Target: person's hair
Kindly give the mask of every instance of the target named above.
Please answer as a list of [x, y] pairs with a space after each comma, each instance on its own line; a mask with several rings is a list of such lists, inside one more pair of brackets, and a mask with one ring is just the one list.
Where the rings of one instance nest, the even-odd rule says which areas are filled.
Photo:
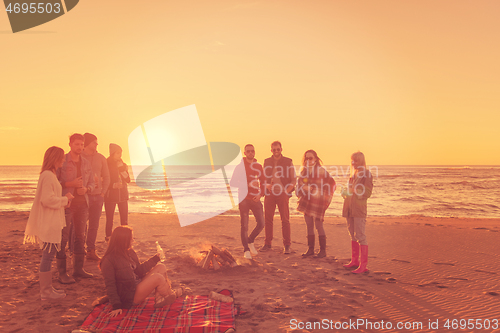
[[132, 228], [126, 225], [122, 225], [124, 226], [119, 226], [114, 229], [110, 238], [109, 241], [108, 247], [106, 251], [99, 264], [99, 268], [102, 262], [102, 261], [107, 255], [114, 254], [118, 254], [127, 257], [127, 253], [130, 248], [132, 237]]
[[279, 145], [281, 149], [282, 147], [281, 142], [279, 141], [275, 141], [271, 143], [271, 147], [274, 146]]
[[366, 169], [366, 162], [364, 154], [361, 152], [360, 151], [353, 153], [351, 156], [351, 160], [358, 162], [359, 165], [365, 167]]
[[75, 133], [70, 136], [70, 144], [77, 140], [80, 140], [85, 141], [85, 139], [83, 135], [78, 133]]
[[249, 146], [255, 147], [252, 145], [254, 144], [246, 144], [244, 147], [245, 152], [247, 150], [245, 149]]
[[54, 171], [56, 170], [55, 165], [57, 162], [61, 160], [64, 156], [64, 150], [59, 147], [53, 146], [49, 148], [48, 148], [45, 153], [41, 170], [40, 174], [41, 173], [46, 170]]
[[302, 165], [305, 166], [306, 166], [306, 155], [309, 153], [313, 154], [314, 158], [316, 159], [315, 166], [319, 166], [322, 165], [322, 160], [318, 157], [317, 153], [313, 150], [307, 150], [304, 154], [302, 160]]

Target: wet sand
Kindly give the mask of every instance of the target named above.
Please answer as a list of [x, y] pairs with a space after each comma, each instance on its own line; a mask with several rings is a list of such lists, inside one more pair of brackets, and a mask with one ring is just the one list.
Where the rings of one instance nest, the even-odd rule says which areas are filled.
[[[368, 217], [367, 232], [369, 244], [369, 273], [354, 275], [341, 265], [350, 259], [350, 242], [343, 218], [327, 218], [324, 223], [327, 236], [327, 258], [317, 259], [300, 257], [306, 249], [306, 228], [302, 218], [292, 218], [292, 255], [282, 254], [281, 222], [277, 216], [275, 221], [273, 249], [269, 252], [260, 253], [251, 260], [243, 259], [238, 217], [220, 216], [182, 229], [174, 215], [130, 214], [130, 226], [134, 228], [135, 249], [142, 261], [156, 252], [155, 242], [159, 241], [166, 253], [168, 272], [174, 287], [179, 285], [188, 286], [196, 295], [227, 288], [233, 290], [235, 301], [245, 313], [236, 318], [237, 332], [334, 332], [336, 325], [358, 322], [357, 332], [397, 332], [396, 323], [422, 323], [422, 329], [411, 329], [412, 332], [453, 331], [444, 327], [447, 319], [470, 319], [491, 320], [490, 329], [481, 332], [493, 331], [495, 318], [500, 329], [500, 219], [431, 218], [418, 216], [400, 217]], [[2, 231], [0, 235], [0, 262], [2, 274], [0, 282], [0, 332], [69, 332], [79, 327], [92, 308], [91, 304], [99, 296], [104, 295], [104, 284], [96, 262], [87, 261], [84, 269], [96, 275], [93, 279], [78, 279], [76, 284], [62, 286], [57, 282], [56, 263], [52, 265], [54, 287], [66, 289], [67, 297], [60, 301], [41, 301], [39, 295], [38, 272], [41, 250], [36, 246], [21, 245], [28, 214], [24, 212], [2, 212], [0, 216]], [[224, 267], [217, 271], [205, 271], [195, 265], [195, 257], [210, 244], [228, 249], [239, 262], [239, 267]], [[105, 252], [104, 233], [104, 217], [102, 217], [98, 236], [97, 251], [101, 255]], [[263, 231], [255, 243], [258, 248], [264, 243]], [[439, 329], [429, 328], [437, 319]], [[250, 228], [256, 225], [251, 217]], [[387, 329], [389, 322], [393, 329]]]

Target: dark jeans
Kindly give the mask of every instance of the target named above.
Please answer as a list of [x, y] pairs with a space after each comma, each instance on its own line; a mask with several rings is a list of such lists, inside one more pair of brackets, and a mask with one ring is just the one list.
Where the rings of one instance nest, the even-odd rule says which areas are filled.
[[85, 254], [84, 243], [85, 245], [85, 235], [86, 223], [88, 215], [88, 207], [86, 202], [77, 204], [73, 202], [69, 208], [65, 210], [66, 226], [62, 230], [61, 250], [57, 253], [56, 257], [59, 259], [65, 259], [66, 255], [65, 250], [66, 250], [66, 246], [69, 240], [71, 227], [73, 226], [74, 240], [74, 254]]
[[112, 233], [113, 227], [113, 222], [116, 205], [118, 205], [118, 208], [120, 216], [120, 221], [121, 225], [128, 225], [128, 201], [124, 201], [119, 203], [111, 203], [107, 202], [104, 204], [105, 208], [106, 218], [106, 237], [110, 237]]
[[95, 250], [95, 243], [97, 236], [99, 226], [99, 222], [102, 212], [103, 203], [104, 199], [101, 195], [89, 195], [89, 220], [87, 236], [86, 244], [88, 250]]
[[46, 246], [42, 251], [42, 255], [40, 265], [39, 272], [46, 272], [51, 271], [51, 264], [53, 259], [56, 254], [56, 250], [55, 246]]
[[307, 228], [307, 234], [310, 235], [314, 236], [314, 225], [318, 231], [318, 236], [324, 236], [326, 235], [324, 229], [322, 220], [318, 218], [315, 218], [312, 216], [304, 214], [304, 216]]
[[271, 194], [265, 197], [264, 203], [265, 217], [265, 235], [266, 233], [265, 244], [271, 246], [273, 238], [273, 220], [276, 207], [277, 205], [282, 223], [282, 230], [283, 242], [285, 246], [291, 245], [291, 233], [289, 217], [289, 196], [284, 193], [280, 194], [282, 195], [276, 196]]
[[[240, 215], [241, 219], [241, 241], [245, 251], [249, 251], [248, 244], [253, 243], [255, 239], [264, 228], [263, 206], [259, 199], [256, 203], [256, 201], [245, 199], [239, 204]], [[250, 236], [248, 236], [249, 216], [249, 211], [251, 210], [254, 216], [257, 223]]]

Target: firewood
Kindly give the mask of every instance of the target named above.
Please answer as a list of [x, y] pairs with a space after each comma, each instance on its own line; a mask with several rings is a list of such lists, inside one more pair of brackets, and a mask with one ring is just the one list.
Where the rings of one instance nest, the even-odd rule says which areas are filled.
[[212, 259], [213, 269], [216, 270], [220, 269], [220, 266], [216, 258], [215, 257]]
[[223, 251], [216, 247], [217, 246], [212, 245], [212, 251], [213, 251], [215, 255], [220, 255]]
[[203, 269], [207, 269], [209, 268], [210, 264], [212, 261], [213, 256], [213, 252], [211, 251], [210, 251], [206, 258], [206, 260], [202, 267]]
[[225, 250], [222, 252], [227, 256], [229, 257], [232, 262], [236, 262], [235, 258], [231, 255], [229, 251]]

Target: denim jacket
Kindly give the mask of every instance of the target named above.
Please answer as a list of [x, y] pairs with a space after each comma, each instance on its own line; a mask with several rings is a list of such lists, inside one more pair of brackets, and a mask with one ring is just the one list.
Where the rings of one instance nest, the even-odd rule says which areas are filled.
[[[57, 170], [56, 174], [58, 179], [62, 186], [62, 195], [64, 196], [68, 192], [75, 196], [75, 187], [65, 187], [65, 183], [76, 179], [77, 175], [77, 168], [76, 164], [72, 159], [70, 153], [67, 153], [65, 157], [65, 162], [61, 168]], [[80, 156], [81, 164], [81, 172], [83, 183], [83, 188], [90, 188], [90, 192], [95, 189], [95, 184], [91, 166], [90, 162], [86, 159]], [[88, 206], [89, 203], [88, 192], [84, 195]]]

